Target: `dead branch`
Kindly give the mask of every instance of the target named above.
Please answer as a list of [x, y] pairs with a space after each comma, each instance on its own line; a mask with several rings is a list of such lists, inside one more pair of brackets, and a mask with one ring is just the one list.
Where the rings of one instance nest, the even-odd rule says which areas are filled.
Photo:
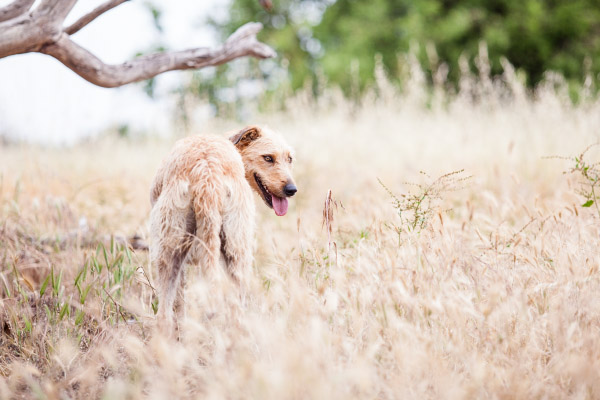
[[35, 10], [37, 17], [36, 19], [46, 23], [48, 25], [61, 25], [78, 0], [42, 0], [39, 5]]
[[94, 20], [99, 16], [125, 2], [130, 0], [112, 0], [104, 3], [99, 6], [87, 14], [83, 16], [71, 25], [64, 30], [68, 35], [72, 35], [77, 32], [84, 27]]
[[78, 0], [41, 0], [40, 4], [31, 11], [27, 13], [34, 0], [16, 0], [0, 10], [0, 58], [31, 52], [37, 52], [49, 55], [55, 58], [79, 75], [90, 82], [103, 87], [117, 87], [130, 83], [151, 78], [164, 72], [176, 70], [196, 69], [224, 64], [237, 58], [248, 56], [259, 58], [267, 58], [276, 56], [274, 50], [265, 44], [258, 41], [255, 35], [263, 28], [261, 23], [248, 23], [241, 27], [228, 38], [225, 43], [216, 48], [197, 48], [180, 51], [151, 54], [117, 65], [106, 64], [93, 54], [73, 41], [70, 36], [87, 25], [99, 16], [128, 0], [109, 0], [82, 17], [67, 28], [63, 28], [63, 22]]
[[0, 22], [15, 18], [27, 12], [31, 7], [36, 0], [16, 0], [4, 7], [0, 8]]
[[244, 56], [251, 56], [259, 58], [267, 58], [272, 57], [276, 54], [270, 47], [257, 41], [255, 34], [263, 28], [261, 23], [248, 23], [237, 30], [222, 46], [215, 49], [203, 48], [192, 49], [176, 52], [151, 54], [117, 65], [107, 65], [91, 53], [71, 40], [69, 36], [65, 33], [54, 43], [41, 49], [43, 53], [53, 56], [83, 78], [99, 86], [106, 87], [118, 87], [126, 84], [151, 78], [164, 72], [175, 70], [197, 69], [209, 66], [216, 66]]

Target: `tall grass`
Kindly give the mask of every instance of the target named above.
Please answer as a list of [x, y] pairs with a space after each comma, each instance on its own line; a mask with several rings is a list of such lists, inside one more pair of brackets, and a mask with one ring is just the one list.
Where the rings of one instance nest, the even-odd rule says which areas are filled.
[[[466, 76], [458, 93], [449, 96], [443, 86], [428, 92], [414, 67], [413, 78], [401, 93], [385, 83], [385, 75], [378, 75], [379, 86], [359, 104], [346, 101], [333, 90], [317, 99], [301, 95], [287, 101], [285, 112], [266, 114], [251, 122], [266, 123], [282, 132], [297, 150], [295, 175], [299, 190], [286, 217], [278, 218], [257, 199], [258, 218], [257, 247], [248, 304], [241, 306], [230, 283], [189, 266], [186, 314], [179, 343], [159, 336], [154, 329], [156, 271], [149, 266], [147, 252], [130, 250], [119, 238], [135, 233], [148, 237], [148, 189], [152, 174], [172, 143], [148, 140], [134, 143], [110, 139], [69, 149], [0, 148], [0, 398], [275, 398], [600, 398], [599, 217], [593, 208], [583, 207], [576, 176], [562, 174], [569, 162], [543, 158], [550, 155], [574, 156], [599, 139], [600, 104], [590, 96], [573, 106], [557, 78], [528, 95], [508, 66], [503, 80]], [[404, 240], [398, 241], [398, 205], [378, 182], [379, 178], [394, 195], [416, 193], [406, 182], [429, 187], [420, 170], [436, 177], [460, 169], [471, 178], [458, 190], [440, 190], [420, 229], [403, 229]], [[220, 132], [238, 127], [238, 123], [222, 120], [195, 129], [197, 133]], [[323, 226], [323, 205], [330, 189], [332, 196]], [[593, 147], [585, 155], [590, 164], [599, 158]]]

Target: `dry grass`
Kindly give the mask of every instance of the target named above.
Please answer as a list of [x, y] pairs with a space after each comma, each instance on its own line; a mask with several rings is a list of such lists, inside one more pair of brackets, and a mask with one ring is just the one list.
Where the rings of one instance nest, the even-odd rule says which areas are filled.
[[[332, 95], [319, 101], [296, 99], [287, 112], [259, 119], [284, 132], [297, 151], [297, 194], [286, 217], [278, 218], [257, 200], [259, 215], [256, 259], [249, 305], [241, 309], [230, 286], [189, 273], [187, 317], [181, 342], [170, 342], [153, 333], [154, 298], [147, 254], [104, 240], [105, 235], [147, 235], [148, 189], [155, 168], [172, 143], [110, 141], [59, 150], [12, 147], [0, 148], [0, 316], [0, 398], [254, 398], [258, 399], [403, 398], [600, 398], [600, 221], [593, 208], [583, 208], [575, 177], [561, 173], [571, 166], [563, 160], [542, 159], [552, 155], [577, 155], [600, 135], [600, 104], [591, 101], [573, 108], [553, 89], [541, 90], [533, 101], [484, 81], [475, 100], [463, 93], [443, 107], [421, 108], [413, 100], [423, 94], [414, 91], [403, 97], [381, 91], [379, 100], [367, 100], [359, 109]], [[402, 222], [388, 193], [378, 184], [378, 177], [397, 196], [415, 189], [403, 182], [424, 183], [421, 169], [434, 177], [462, 169], [471, 177], [460, 190], [441, 190], [422, 230], [397, 229]], [[323, 204], [330, 188], [334, 196], [327, 213], [332, 236], [323, 225]], [[218, 121], [199, 132], [221, 132], [238, 124]], [[594, 162], [593, 148], [586, 156]]]

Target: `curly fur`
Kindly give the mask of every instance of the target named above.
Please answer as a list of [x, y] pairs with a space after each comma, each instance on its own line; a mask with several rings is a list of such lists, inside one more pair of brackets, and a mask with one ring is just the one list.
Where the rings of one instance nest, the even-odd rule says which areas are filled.
[[[283, 198], [285, 185], [292, 183], [291, 172], [292, 151], [282, 138], [269, 130], [251, 126], [228, 139], [216, 136], [193, 136], [178, 141], [157, 172], [151, 190], [151, 261], [158, 269], [159, 318], [167, 331], [172, 331], [178, 315], [183, 311], [184, 264], [199, 265], [205, 272], [218, 266], [222, 257], [229, 276], [238, 284], [244, 284], [245, 274], [250, 270], [253, 259], [253, 241], [255, 209], [251, 189], [262, 195], [254, 177], [257, 173], [270, 192]], [[274, 162], [265, 162], [264, 155], [269, 155], [274, 158]]]

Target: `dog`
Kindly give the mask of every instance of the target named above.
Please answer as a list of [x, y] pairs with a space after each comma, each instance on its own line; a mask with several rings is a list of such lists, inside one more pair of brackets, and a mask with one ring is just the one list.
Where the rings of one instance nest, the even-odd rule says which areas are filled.
[[218, 267], [223, 260], [228, 275], [239, 285], [243, 287], [253, 261], [253, 254], [255, 206], [252, 195], [252, 189], [260, 196], [268, 207], [272, 208], [277, 216], [286, 215], [288, 208], [288, 199], [298, 191], [292, 177], [293, 151], [281, 136], [267, 128], [249, 126], [228, 139], [217, 136], [193, 136], [179, 140], [172, 151], [163, 161], [154, 179], [150, 195], [152, 207], [150, 219], [151, 241], [150, 256], [151, 262], [158, 270], [158, 285], [159, 306], [157, 318], [167, 332], [172, 331], [178, 317], [183, 311], [184, 268], [185, 264], [198, 265], [206, 272]]

